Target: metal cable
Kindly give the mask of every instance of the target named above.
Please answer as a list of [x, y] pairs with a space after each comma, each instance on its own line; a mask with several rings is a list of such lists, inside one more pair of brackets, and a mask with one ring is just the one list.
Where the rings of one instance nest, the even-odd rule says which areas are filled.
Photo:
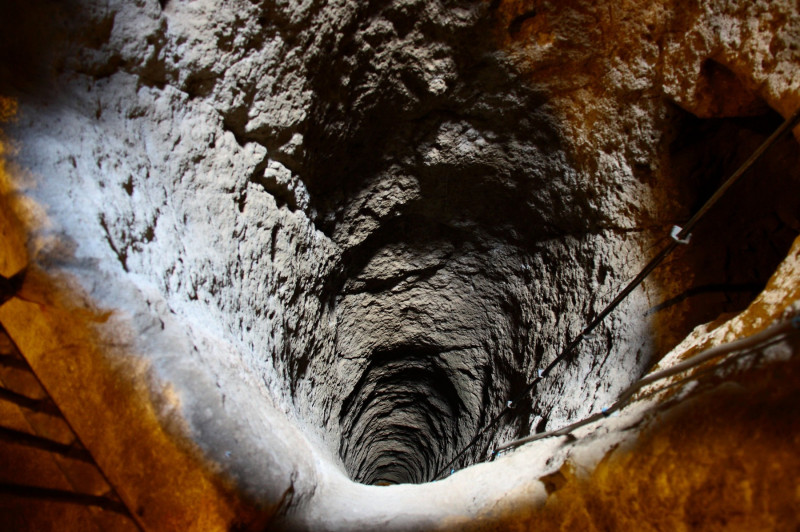
[[487, 432], [493, 427], [521, 400], [528, 396], [543, 378], [547, 377], [552, 369], [567, 357], [637, 286], [680, 244], [686, 243], [691, 231], [697, 224], [718, 201], [763, 155], [776, 141], [800, 123], [800, 108], [792, 116], [785, 120], [719, 188], [678, 232], [673, 234], [673, 238], [618, 294], [561, 352], [557, 357], [526, 386], [520, 394], [511, 401], [496, 415], [446, 464], [437, 472], [432, 480], [437, 480]]
[[633, 397], [636, 392], [648, 385], [701, 365], [709, 360], [732, 352], [745, 350], [749, 353], [756, 349], [770, 345], [776, 337], [800, 333], [800, 322], [797, 315], [794, 319], [776, 324], [754, 335], [711, 348], [674, 366], [647, 376], [641, 379], [624, 390], [613, 405], [584, 419], [561, 428], [543, 433], [530, 436], [509, 442], [497, 448], [495, 452], [501, 452], [535, 441], [551, 437], [568, 434], [579, 428], [609, 416], [622, 407]]

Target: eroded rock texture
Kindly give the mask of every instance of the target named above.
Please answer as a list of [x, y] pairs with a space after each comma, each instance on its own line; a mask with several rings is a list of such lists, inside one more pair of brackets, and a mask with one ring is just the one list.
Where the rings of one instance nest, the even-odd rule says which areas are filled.
[[[148, 368], [153, 401], [170, 431], [189, 438], [240, 491], [300, 527], [342, 529], [386, 520], [411, 529], [490, 504], [466, 496], [441, 512], [423, 504], [413, 516], [406, 511], [439, 488], [397, 488], [398, 499], [352, 484], [426, 483], [593, 318], [662, 243], [671, 225], [685, 220], [800, 101], [797, 71], [800, 18], [792, 2], [662, 2], [414, 1], [82, 1], [4, 7], [5, 45], [0, 91], [20, 104], [14, 121], [3, 126], [13, 150], [5, 191], [28, 232], [27, 261], [80, 295], [85, 304], [110, 311], [108, 356], [141, 361]], [[740, 189], [693, 237], [696, 246], [685, 250], [633, 295], [563, 365], [454, 465], [456, 469], [483, 460], [499, 442], [558, 427], [604, 406], [694, 327], [725, 312], [740, 311], [762, 288], [800, 230], [796, 141], [789, 137]], [[354, 509], [335, 508], [343, 496]]]

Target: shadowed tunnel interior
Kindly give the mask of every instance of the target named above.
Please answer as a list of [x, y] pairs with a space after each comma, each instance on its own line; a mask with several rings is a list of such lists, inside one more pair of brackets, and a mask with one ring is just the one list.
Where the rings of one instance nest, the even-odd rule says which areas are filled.
[[400, 347], [393, 351], [373, 354], [369, 366], [343, 404], [341, 421], [344, 429], [350, 436], [343, 446], [342, 453], [355, 480], [368, 484], [409, 483], [424, 482], [436, 473], [430, 468], [440, 465], [443, 445], [446, 449], [452, 447], [464, 414], [465, 405], [436, 352], [416, 346]]
[[[337, 418], [341, 435], [339, 454], [354, 481], [384, 484], [429, 481], [557, 352], [575, 326], [583, 326], [635, 271], [614, 256], [632, 240], [603, 205], [614, 189], [597, 190], [564, 139], [558, 116], [535, 85], [523, 85], [492, 39], [475, 20], [425, 19], [423, 7], [368, 5], [329, 60], [335, 65], [315, 78], [314, 116], [322, 117], [305, 133], [308, 150], [302, 164], [317, 223], [343, 249], [343, 268], [336, 283], [337, 355], [345, 379]], [[584, 361], [556, 371], [557, 375], [475, 445], [455, 467], [485, 459], [495, 444], [578, 417], [588, 405], [575, 404], [576, 391], [565, 382], [577, 379], [594, 388], [608, 387], [608, 367], [628, 367], [622, 380], [633, 380], [696, 325], [743, 307], [754, 297], [788, 249], [796, 230], [772, 226], [776, 214], [799, 206], [790, 194], [777, 204], [773, 191], [796, 187], [797, 177], [790, 138], [752, 173], [769, 173], [769, 186], [747, 185], [732, 192], [757, 201], [746, 218], [731, 199], [719, 207], [694, 237], [701, 243], [673, 259], [661, 301], [639, 315], [642, 325], [650, 315], [669, 323], [655, 349], [636, 345], [650, 334], [643, 328], [638, 340], [604, 329], [574, 355]], [[653, 226], [650, 213], [632, 215], [628, 222], [660, 238], [668, 226], [688, 217], [780, 122], [763, 104], [746, 109], [755, 117], [705, 122], [674, 106], [662, 126], [654, 154], [667, 162], [660, 187], [669, 189], [674, 206]], [[448, 67], [446, 77], [396, 57], [410, 49]], [[746, 240], [719, 238], [712, 234], [727, 224], [747, 224]], [[735, 258], [740, 246], [751, 246], [759, 251]]]

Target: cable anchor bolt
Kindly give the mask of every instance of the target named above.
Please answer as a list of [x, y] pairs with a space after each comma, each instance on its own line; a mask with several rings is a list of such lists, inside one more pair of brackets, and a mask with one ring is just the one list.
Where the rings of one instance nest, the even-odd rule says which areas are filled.
[[671, 230], [670, 235], [673, 240], [681, 244], [688, 245], [691, 239], [691, 234], [688, 234], [685, 238], [681, 239], [678, 235], [684, 230], [680, 226], [674, 225]]

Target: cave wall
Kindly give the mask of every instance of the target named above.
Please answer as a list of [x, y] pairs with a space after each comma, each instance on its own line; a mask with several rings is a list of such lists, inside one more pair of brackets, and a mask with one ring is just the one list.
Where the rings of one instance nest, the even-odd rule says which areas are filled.
[[[108, 321], [90, 326], [102, 339], [99, 357], [136, 362], [162, 424], [250, 498], [307, 526], [347, 527], [385, 517], [400, 527], [436, 523], [443, 514], [473, 512], [505, 491], [474, 503], [468, 477], [452, 477], [458, 491], [440, 511], [441, 489], [403, 486], [390, 493], [352, 484], [426, 482], [551, 359], [644, 263], [674, 223], [685, 220], [718, 180], [741, 160], [723, 153], [734, 142], [742, 157], [799, 104], [797, 69], [798, 13], [789, 2], [550, 3], [546, 2], [335, 2], [89, 1], [6, 6], [6, 25], [1, 92], [19, 107], [3, 128], [10, 151], [4, 194], [24, 228], [25, 250], [3, 265], [8, 276], [26, 262], [85, 308], [113, 311]], [[698, 324], [746, 306], [785, 255], [797, 231], [797, 153], [792, 139], [758, 172], [775, 179], [771, 189], [752, 184], [745, 198], [759, 197], [758, 221], [745, 240], [698, 233], [701, 251], [687, 250], [638, 291], [500, 429], [484, 438], [455, 468], [484, 459], [497, 443], [563, 425], [605, 405]], [[719, 210], [717, 228], [748, 206], [734, 203]], [[704, 146], [726, 160], [696, 163]], [[730, 266], [748, 245], [754, 259]], [[25, 349], [25, 326], [9, 327]], [[342, 496], [353, 511], [334, 510]]]

